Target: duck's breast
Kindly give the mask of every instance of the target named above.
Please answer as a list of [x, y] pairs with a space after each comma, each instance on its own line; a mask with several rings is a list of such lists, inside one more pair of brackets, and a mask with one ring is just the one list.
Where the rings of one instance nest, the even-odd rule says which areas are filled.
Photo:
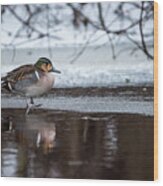
[[46, 93], [53, 87], [54, 83], [54, 75], [50, 73], [48, 73], [41, 77], [40, 78], [37, 83], [32, 85], [33, 86], [29, 86], [26, 90], [26, 96], [38, 96]]

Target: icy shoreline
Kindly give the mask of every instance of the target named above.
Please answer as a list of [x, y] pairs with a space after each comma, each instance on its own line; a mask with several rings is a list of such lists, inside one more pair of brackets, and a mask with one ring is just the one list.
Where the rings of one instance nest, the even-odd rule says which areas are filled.
[[[85, 89], [81, 88], [71, 89], [53, 89], [50, 93], [39, 98], [35, 98], [35, 102], [40, 104], [41, 102], [42, 106], [41, 109], [60, 110], [69, 111], [86, 112], [95, 113], [93, 112], [103, 113], [107, 112], [108, 113], [134, 113], [148, 115], [153, 116], [153, 87], [120, 87], [118, 88], [100, 88], [89, 88]], [[25, 109], [26, 105], [26, 99], [22, 97], [4, 93], [2, 95], [1, 104], [2, 108], [21, 108]]]

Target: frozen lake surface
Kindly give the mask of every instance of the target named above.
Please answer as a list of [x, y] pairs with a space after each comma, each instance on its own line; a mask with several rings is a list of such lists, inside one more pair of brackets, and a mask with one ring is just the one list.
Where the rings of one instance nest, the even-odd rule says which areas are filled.
[[[113, 113], [135, 113], [148, 115], [153, 116], [153, 87], [147, 87], [141, 88], [142, 87], [135, 88], [131, 88], [129, 87], [122, 90], [119, 88], [112, 89], [102, 88], [104, 89], [97, 88], [83, 89], [77, 88], [79, 89], [70, 89], [58, 90], [50, 92], [49, 94], [39, 98], [34, 99], [36, 104], [42, 104], [41, 108], [45, 109], [60, 110], [70, 111], [85, 112], [101, 112], [106, 113], [104, 112]], [[3, 108], [26, 108], [26, 99], [22, 97], [5, 94], [2, 94], [1, 104]]]
[[[113, 97], [80, 97], [76, 98], [68, 97], [55, 97], [51, 98], [39, 98], [35, 99], [35, 102], [40, 104], [40, 103], [44, 104], [39, 108], [49, 109], [60, 110], [74, 111], [83, 112], [105, 112], [114, 113], [112, 112], [121, 113], [136, 113], [148, 115], [153, 115], [153, 102], [145, 101], [131, 101], [116, 97], [112, 98]], [[26, 100], [21, 98], [16, 99], [16, 96], [14, 100], [14, 98], [2, 98], [1, 102], [2, 108], [25, 108], [26, 106]]]

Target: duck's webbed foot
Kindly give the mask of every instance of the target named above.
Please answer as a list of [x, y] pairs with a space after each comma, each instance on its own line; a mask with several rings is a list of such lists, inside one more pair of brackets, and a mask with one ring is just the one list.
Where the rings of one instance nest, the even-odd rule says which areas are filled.
[[27, 102], [27, 104], [26, 113], [24, 114], [28, 115], [30, 111], [31, 110], [39, 107], [43, 105], [41, 104], [39, 104], [35, 105], [32, 97], [30, 98], [30, 102]]

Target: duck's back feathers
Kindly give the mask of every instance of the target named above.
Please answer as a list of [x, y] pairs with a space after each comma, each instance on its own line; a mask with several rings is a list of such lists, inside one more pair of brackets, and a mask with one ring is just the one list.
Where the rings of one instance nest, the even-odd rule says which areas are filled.
[[22, 92], [23, 94], [23, 89], [30, 85], [31, 85], [37, 82], [38, 80], [38, 74], [37, 70], [35, 66], [31, 64], [32, 65], [24, 65], [17, 68], [9, 72], [8, 72], [6, 76], [1, 78], [2, 85], [1, 83], [2, 88], [4, 88], [12, 92], [17, 91]]

